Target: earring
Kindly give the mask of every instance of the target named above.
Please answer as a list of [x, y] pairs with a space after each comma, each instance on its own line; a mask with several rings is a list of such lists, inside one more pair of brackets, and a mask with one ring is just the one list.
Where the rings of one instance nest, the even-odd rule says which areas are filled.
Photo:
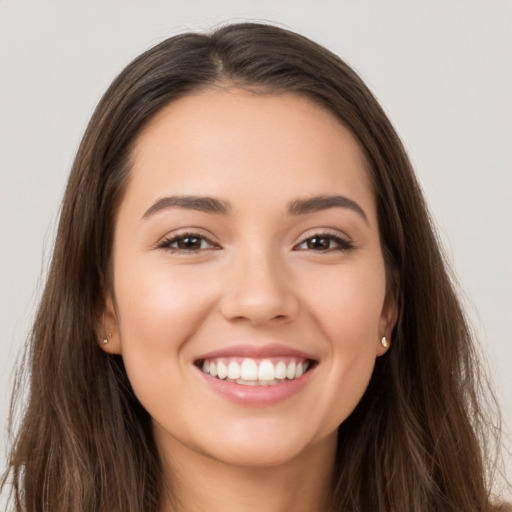
[[107, 345], [109, 343], [110, 339], [112, 336], [111, 332], [110, 334], [109, 332], [106, 339], [105, 337], [103, 340], [103, 345]]
[[390, 344], [389, 340], [384, 335], [381, 340], [381, 344], [385, 349], [389, 348]]

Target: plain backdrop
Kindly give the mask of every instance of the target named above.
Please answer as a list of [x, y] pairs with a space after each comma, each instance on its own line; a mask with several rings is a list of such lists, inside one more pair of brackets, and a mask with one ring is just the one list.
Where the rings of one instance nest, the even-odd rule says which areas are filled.
[[[14, 365], [29, 330], [49, 262], [61, 197], [77, 146], [94, 107], [111, 80], [133, 57], [167, 37], [186, 30], [206, 30], [228, 21], [254, 20], [274, 22], [312, 38], [340, 55], [359, 72], [382, 103], [403, 140], [420, 179], [463, 293], [463, 298], [488, 363], [509, 432], [512, 421], [512, 62], [512, 2], [491, 0], [471, 1], [302, 1], [298, 0], [66, 1], [0, 0], [0, 427], [3, 441]], [[510, 455], [505, 455], [509, 477], [512, 473]], [[0, 469], [6, 464], [2, 445]]]

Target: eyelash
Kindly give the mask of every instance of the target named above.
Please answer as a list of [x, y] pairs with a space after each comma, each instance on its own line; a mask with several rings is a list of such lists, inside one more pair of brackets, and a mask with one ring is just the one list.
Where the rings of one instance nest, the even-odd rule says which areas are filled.
[[[168, 250], [173, 253], [197, 253], [204, 250], [220, 249], [220, 246], [212, 241], [207, 237], [201, 234], [192, 232], [187, 232], [163, 240], [159, 243], [158, 248]], [[334, 242], [338, 246], [319, 250], [306, 248], [301, 250], [310, 250], [314, 252], [319, 252], [324, 253], [336, 251], [348, 251], [354, 249], [353, 243], [337, 235], [325, 233], [315, 233], [301, 241], [301, 242], [293, 247], [294, 250], [300, 250], [300, 246], [315, 239], [322, 240], [327, 240], [329, 243]], [[199, 242], [200, 247], [195, 249], [190, 249], [171, 246], [188, 238], [195, 239]], [[208, 247], [201, 247], [204, 241], [210, 246]]]
[[336, 243], [338, 247], [330, 247], [326, 249], [314, 250], [316, 249], [308, 249], [314, 252], [326, 253], [329, 252], [338, 251], [343, 252], [351, 250], [355, 248], [354, 244], [346, 239], [338, 235], [332, 233], [326, 232], [320, 233], [315, 233], [301, 241], [301, 242], [294, 247], [295, 249], [310, 241], [315, 240], [313, 239], [325, 240]]
[[[195, 253], [205, 250], [219, 249], [220, 247], [208, 238], [202, 234], [191, 232], [185, 232], [177, 235], [163, 240], [158, 245], [158, 249], [165, 249], [171, 252], [176, 253], [178, 252]], [[172, 247], [172, 244], [175, 244], [188, 238], [197, 239], [202, 246], [203, 242], [208, 243], [210, 247], [206, 248], [192, 249], [188, 249], [176, 247]]]

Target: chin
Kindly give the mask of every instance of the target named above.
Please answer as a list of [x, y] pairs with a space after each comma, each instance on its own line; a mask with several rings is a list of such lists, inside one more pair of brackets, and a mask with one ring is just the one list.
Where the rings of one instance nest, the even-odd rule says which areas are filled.
[[288, 465], [301, 458], [302, 450], [295, 450], [290, 447], [264, 447], [263, 449], [259, 446], [254, 445], [252, 446], [239, 446], [226, 449], [219, 453], [214, 453], [210, 455], [214, 459], [219, 462], [226, 465], [249, 469], [264, 469], [275, 468]]
[[[337, 430], [322, 439], [315, 439], [310, 435], [296, 431], [294, 435], [290, 435], [290, 430], [281, 433], [271, 432], [267, 429], [263, 429], [258, 432], [247, 431], [241, 435], [228, 435], [223, 440], [218, 439], [214, 446], [210, 446], [203, 452], [217, 461], [232, 466], [257, 469], [273, 468], [289, 465], [321, 453], [334, 454], [337, 440]], [[323, 445], [324, 449], [318, 449]]]

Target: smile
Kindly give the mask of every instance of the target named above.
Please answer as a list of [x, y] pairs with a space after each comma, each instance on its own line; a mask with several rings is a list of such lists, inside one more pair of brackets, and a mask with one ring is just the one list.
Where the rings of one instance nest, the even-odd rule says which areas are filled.
[[203, 372], [217, 379], [249, 386], [272, 386], [280, 384], [300, 378], [310, 367], [310, 361], [306, 359], [290, 357], [286, 358], [267, 358], [261, 359], [251, 358], [223, 357], [219, 358], [206, 359], [198, 365]]

